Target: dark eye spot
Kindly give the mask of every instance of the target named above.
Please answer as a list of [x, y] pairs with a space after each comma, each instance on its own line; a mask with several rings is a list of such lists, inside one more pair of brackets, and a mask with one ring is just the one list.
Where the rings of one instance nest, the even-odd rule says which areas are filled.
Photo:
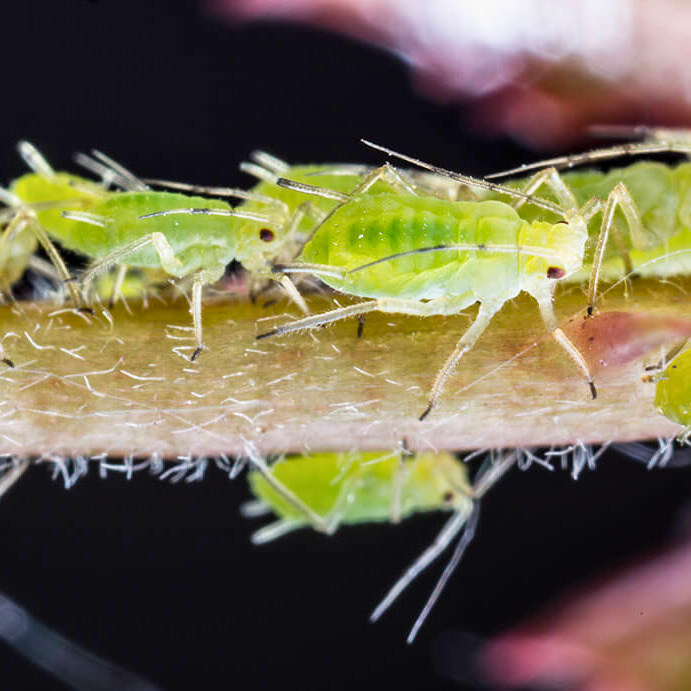
[[547, 271], [547, 277], [551, 279], [559, 279], [564, 277], [565, 272], [562, 268], [556, 267], [549, 267]]
[[451, 491], [447, 491], [443, 496], [442, 498], [445, 504], [446, 502], [447, 504], [452, 502], [454, 498], [454, 493]]
[[272, 242], [275, 238], [275, 233], [270, 229], [266, 228], [262, 228], [259, 232], [259, 236], [262, 241], [267, 243]]

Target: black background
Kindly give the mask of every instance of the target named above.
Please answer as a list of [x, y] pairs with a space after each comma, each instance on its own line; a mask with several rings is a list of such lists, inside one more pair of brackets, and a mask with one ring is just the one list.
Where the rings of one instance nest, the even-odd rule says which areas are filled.
[[[0, 503], [0, 588], [45, 623], [71, 639], [167, 688], [360, 689], [475, 688], [442, 679], [433, 668], [434, 652], [447, 635], [463, 631], [485, 638], [521, 620], [570, 584], [653, 549], [668, 539], [687, 497], [688, 470], [649, 471], [611, 452], [575, 484], [565, 473], [535, 469], [510, 476], [486, 498], [477, 540], [412, 648], [405, 645], [405, 636], [439, 572], [424, 575], [377, 626], [368, 624], [367, 615], [399, 573], [437, 533], [441, 516], [422, 518], [397, 526], [366, 526], [344, 529], [332, 539], [305, 532], [260, 548], [249, 545], [251, 526], [237, 514], [247, 494], [244, 478], [231, 483], [220, 472], [210, 472], [201, 484], [172, 486], [149, 477], [99, 479], [95, 470], [68, 493], [42, 468], [32, 470]], [[4, 5], [2, 15], [1, 177], [6, 182], [25, 170], [13, 147], [20, 137], [33, 141], [57, 168], [70, 168], [72, 152], [97, 147], [142, 175], [212, 184], [247, 185], [236, 164], [257, 146], [291, 161], [381, 161], [379, 156], [358, 143], [361, 136], [465, 172], [481, 174], [534, 157], [507, 140], [486, 140], [465, 130], [461, 108], [426, 103], [413, 93], [406, 68], [391, 55], [338, 37], [302, 28], [275, 25], [231, 26], [204, 14], [194, 2], [123, 0], [47, 0]], [[63, 688], [0, 643], [0, 683], [3, 688]], [[459, 675], [468, 663], [468, 654], [459, 648], [454, 665]]]

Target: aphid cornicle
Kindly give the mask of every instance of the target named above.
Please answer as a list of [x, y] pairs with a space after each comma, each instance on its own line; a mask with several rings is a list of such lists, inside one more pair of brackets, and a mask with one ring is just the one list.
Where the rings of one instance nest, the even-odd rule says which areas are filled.
[[[554, 284], [581, 269], [587, 234], [587, 220], [592, 209], [579, 210], [569, 197], [560, 198], [565, 209], [523, 193], [438, 168], [378, 146], [374, 147], [462, 183], [504, 193], [530, 201], [564, 218], [563, 222], [524, 221], [515, 209], [500, 201], [456, 202], [407, 194], [341, 195], [342, 204], [317, 229], [294, 265], [280, 268], [284, 271], [312, 271], [330, 286], [345, 293], [374, 299], [279, 326], [259, 338], [312, 327], [373, 311], [421, 316], [456, 314], [479, 301], [477, 316], [437, 375], [430, 394], [427, 407], [419, 419], [424, 419], [436, 404], [446, 380], [463, 355], [472, 348], [501, 306], [524, 290], [536, 299], [543, 321], [550, 332], [585, 375], [594, 398], [595, 388], [586, 361], [558, 326], [552, 303]], [[281, 184], [311, 194], [324, 193], [319, 189], [285, 180]], [[377, 171], [369, 176], [369, 182], [376, 180]]]
[[655, 376], [656, 381], [655, 405], [660, 412], [668, 418], [684, 427], [678, 438], [680, 442], [688, 443], [691, 438], [691, 349], [688, 349], [675, 357], [659, 375]]
[[388, 521], [396, 523], [416, 513], [439, 510], [453, 512], [436, 539], [402, 575], [370, 616], [375, 622], [419, 574], [442, 554], [457, 536], [461, 536], [451, 559], [409, 635], [408, 642], [412, 641], [474, 535], [479, 509], [479, 500], [515, 462], [516, 453], [502, 456], [483, 473], [473, 487], [469, 482], [465, 465], [449, 453], [410, 453], [402, 448], [393, 452], [321, 453], [285, 456], [270, 466], [254, 455], [251, 460], [256, 468], [248, 476], [250, 487], [256, 499], [243, 507], [244, 515], [251, 517], [274, 513], [279, 519], [253, 534], [253, 543], [266, 543], [296, 529], [310, 527], [327, 534], [333, 534], [341, 525]]

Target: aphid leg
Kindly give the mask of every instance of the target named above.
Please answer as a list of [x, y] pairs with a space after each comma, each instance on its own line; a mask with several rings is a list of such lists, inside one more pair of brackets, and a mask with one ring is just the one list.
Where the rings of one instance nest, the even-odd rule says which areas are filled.
[[[664, 353], [662, 358], [656, 363], [645, 366], [644, 370], [647, 372], [663, 370], [671, 360], [679, 354], [684, 347], [688, 339], [685, 339], [678, 342], [672, 346]], [[644, 376], [644, 381], [652, 381], [652, 379], [646, 379]]]
[[[182, 264], [175, 256], [172, 247], [163, 233], [154, 232], [122, 247], [92, 264], [81, 276], [82, 292], [87, 294], [90, 284], [96, 276], [118, 262], [123, 257], [147, 246], [153, 244], [163, 268], [166, 272], [174, 276], [178, 274]], [[69, 217], [74, 217], [71, 213]]]
[[20, 156], [31, 170], [38, 174], [47, 178], [52, 178], [55, 174], [54, 170], [40, 152], [29, 142], [25, 140], [20, 140], [17, 145], [17, 149]]
[[[554, 167], [549, 167], [531, 176], [524, 186], [520, 189], [524, 194], [532, 196], [537, 192], [542, 185], [546, 186], [553, 192], [561, 206], [566, 210], [576, 210], [578, 207], [577, 202], [572, 192], [565, 183], [562, 177]], [[516, 199], [511, 204], [514, 208], [518, 209], [526, 203], [526, 199]]]
[[558, 325], [552, 302], [552, 294], [551, 290], [545, 290], [543, 293], [533, 294], [537, 302], [543, 320], [549, 332], [557, 342], [565, 351], [583, 374], [587, 382], [593, 399], [597, 398], [597, 392], [592, 375], [586, 361], [581, 353], [578, 349], [564, 333]]
[[74, 303], [78, 309], [85, 309], [82, 299], [75, 285], [70, 281], [71, 277], [69, 272], [59, 252], [42, 227], [35, 218], [21, 210], [10, 223], [5, 232], [5, 236], [11, 238], [14, 233], [19, 232], [26, 226], [33, 233], [43, 248], [61, 278], [66, 284]]
[[602, 222], [593, 258], [593, 262], [588, 287], [587, 299], [588, 303], [588, 315], [592, 315], [594, 311], [594, 306], [599, 278], [605, 250], [610, 230], [614, 227], [614, 218], [617, 207], [621, 209], [626, 219], [633, 246], [644, 244], [644, 232], [642, 219], [634, 200], [623, 183], [618, 183], [609, 194], [602, 213]]
[[17, 482], [30, 466], [31, 462], [27, 459], [21, 459], [17, 464], [0, 478], [0, 498]]
[[385, 164], [375, 169], [366, 175], [362, 181], [350, 194], [361, 194], [366, 192], [379, 181], [384, 182], [400, 193], [409, 194], [419, 196], [418, 190], [408, 181], [389, 163]]
[[429, 414], [437, 403], [444, 385], [447, 379], [465, 353], [472, 348], [489, 324], [494, 315], [502, 304], [488, 303], [481, 303], [475, 320], [460, 339], [454, 351], [448, 358], [437, 374], [429, 396], [428, 406], [419, 418], [420, 421], [424, 420]]
[[[257, 453], [251, 453], [250, 458], [251, 462], [262, 474], [267, 483], [284, 499], [296, 509], [315, 530], [328, 534], [332, 533], [337, 526], [331, 526], [332, 521], [324, 518], [318, 514], [280, 481], [276, 479], [264, 460]], [[262, 543], [276, 538], [295, 528], [301, 527], [301, 522], [281, 520], [253, 533], [252, 542], [256, 544]]]
[[281, 159], [261, 150], [255, 150], [250, 153], [250, 157], [254, 162], [279, 175], [289, 171], [290, 165]]
[[392, 523], [399, 523], [402, 517], [402, 494], [410, 469], [409, 465], [412, 455], [403, 441], [399, 450], [398, 457], [399, 463], [394, 476], [390, 509], [390, 519]]
[[290, 299], [292, 300], [305, 315], [309, 315], [310, 311], [304, 299], [291, 279], [286, 274], [278, 274], [275, 279], [285, 291]]
[[122, 296], [122, 288], [128, 268], [126, 264], [119, 264], [117, 267], [117, 273], [113, 285], [109, 302], [109, 308], [112, 309]]
[[191, 298], [190, 311], [193, 321], [193, 328], [197, 346], [190, 359], [193, 363], [203, 350], [202, 327], [202, 291], [205, 283], [202, 271], [194, 275], [192, 290], [192, 294]]

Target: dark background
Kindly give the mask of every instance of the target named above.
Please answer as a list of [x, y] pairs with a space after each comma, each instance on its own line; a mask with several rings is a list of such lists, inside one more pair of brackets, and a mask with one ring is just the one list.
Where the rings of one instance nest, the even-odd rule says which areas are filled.
[[[400, 572], [432, 540], [443, 519], [432, 515], [398, 525], [348, 527], [331, 539], [305, 532], [260, 548], [249, 545], [250, 526], [237, 512], [247, 493], [243, 477], [231, 483], [220, 472], [210, 472], [201, 484], [172, 486], [149, 477], [99, 479], [96, 469], [68, 493], [42, 468], [32, 469], [0, 503], [0, 589], [48, 625], [88, 648], [166, 688], [361, 689], [475, 688], [442, 679], [434, 670], [434, 652], [450, 633], [467, 632], [485, 638], [523, 619], [567, 586], [665, 543], [688, 496], [688, 470], [647, 471], [645, 467], [611, 452], [576, 483], [565, 473], [538, 469], [511, 475], [487, 497], [477, 539], [413, 647], [404, 645], [408, 630], [438, 576], [441, 565], [421, 578], [377, 626], [368, 624], [368, 614]], [[6, 5], [2, 12], [3, 96], [0, 102], [1, 179], [6, 182], [24, 171], [13, 145], [22, 137], [34, 142], [57, 168], [70, 168], [73, 151], [99, 148], [141, 175], [212, 184], [247, 185], [236, 165], [254, 148], [263, 148], [290, 161], [381, 161], [358, 141], [365, 137], [464, 172], [482, 174], [535, 157], [507, 140], [486, 140], [465, 130], [462, 108], [427, 103], [413, 93], [405, 66], [392, 56], [363, 45], [307, 29], [277, 25], [231, 26], [206, 15], [195, 2], [123, 0], [47, 0]], [[63, 688], [0, 642], [0, 685], [12, 688]], [[455, 674], [469, 667], [468, 650], [455, 653]]]

